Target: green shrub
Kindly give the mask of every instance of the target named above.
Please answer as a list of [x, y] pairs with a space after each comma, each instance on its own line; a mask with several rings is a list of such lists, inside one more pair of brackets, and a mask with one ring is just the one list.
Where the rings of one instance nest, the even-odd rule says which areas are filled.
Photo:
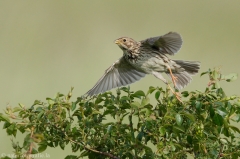
[[4, 127], [8, 135], [16, 136], [18, 131], [26, 135], [22, 146], [13, 141], [13, 148], [16, 155], [20, 159], [23, 154], [31, 159], [30, 154], [34, 154], [43, 152], [49, 147], [60, 147], [64, 150], [65, 146], [70, 144], [75, 156], [69, 155], [64, 158], [69, 159], [73, 159], [85, 156], [92, 159], [110, 158], [121, 159], [127, 158], [132, 159], [143, 158], [147, 159], [152, 158], [166, 159], [179, 158], [184, 159], [189, 155], [195, 158], [228, 158], [237, 159], [240, 155], [239, 128], [235, 126], [240, 120], [240, 98], [237, 96], [227, 96], [219, 84], [222, 80], [229, 82], [236, 79], [237, 74], [231, 74], [227, 76], [223, 76], [218, 70], [210, 70], [201, 74], [210, 76], [210, 81], [205, 91], [185, 91], [181, 93], [183, 102], [179, 102], [169, 90], [151, 86], [146, 93], [140, 90], [135, 92], [131, 91], [129, 87], [123, 87], [117, 90], [117, 95], [107, 92], [92, 98], [88, 99], [80, 97], [75, 101], [70, 101], [73, 88], [67, 95], [59, 94], [54, 98], [46, 98], [46, 103], [36, 100], [33, 105], [29, 108], [21, 104], [15, 108], [7, 107], [4, 114], [0, 114], [0, 121], [4, 123]]

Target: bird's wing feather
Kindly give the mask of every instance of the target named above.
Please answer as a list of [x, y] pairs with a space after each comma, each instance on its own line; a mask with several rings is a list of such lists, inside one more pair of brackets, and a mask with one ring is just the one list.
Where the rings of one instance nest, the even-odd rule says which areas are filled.
[[182, 43], [183, 42], [181, 37], [180, 34], [179, 34], [175, 32], [169, 32], [169, 33], [162, 36], [154, 37], [150, 38], [140, 41], [141, 42], [143, 46], [147, 47], [151, 47], [152, 49], [156, 50], [160, 53], [168, 54], [173, 55], [179, 51], [181, 47]]
[[94, 87], [87, 92], [86, 95], [91, 96], [107, 91], [114, 88], [124, 86], [130, 84], [139, 80], [145, 76], [146, 74], [143, 72], [137, 70], [131, 65], [126, 61], [124, 57], [122, 57], [111, 65], [105, 72], [104, 74], [98, 81], [94, 86]]

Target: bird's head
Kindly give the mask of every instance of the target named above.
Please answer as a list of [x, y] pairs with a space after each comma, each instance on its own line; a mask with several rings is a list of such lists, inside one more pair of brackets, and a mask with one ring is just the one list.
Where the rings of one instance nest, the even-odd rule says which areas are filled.
[[126, 37], [120, 37], [122, 38], [117, 38], [119, 39], [115, 40], [115, 42], [123, 51], [128, 50], [134, 49], [133, 48], [137, 43], [137, 42], [130, 38]]

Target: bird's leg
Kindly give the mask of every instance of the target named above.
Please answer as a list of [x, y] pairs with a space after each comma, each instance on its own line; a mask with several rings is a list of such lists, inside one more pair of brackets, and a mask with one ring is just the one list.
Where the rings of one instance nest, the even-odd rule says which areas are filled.
[[182, 103], [180, 95], [178, 92], [175, 92], [166, 80], [167, 79], [163, 79], [165, 78], [160, 74], [162, 73], [156, 72], [152, 72], [153, 75], [157, 78], [161, 80], [167, 85], [168, 85], [168, 86], [171, 91], [181, 103]]
[[[176, 85], [177, 77], [174, 76], [170, 67], [169, 65], [168, 68], [173, 82], [175, 89], [176, 87]], [[181, 99], [180, 93], [175, 91], [172, 91], [174, 90], [170, 87], [169, 83], [168, 85], [173, 94], [175, 94], [176, 98], [181, 102], [182, 102]]]
[[176, 85], [177, 77], [174, 76], [170, 67], [168, 65], [168, 69], [170, 73], [170, 77], [171, 76], [175, 89], [176, 87]]

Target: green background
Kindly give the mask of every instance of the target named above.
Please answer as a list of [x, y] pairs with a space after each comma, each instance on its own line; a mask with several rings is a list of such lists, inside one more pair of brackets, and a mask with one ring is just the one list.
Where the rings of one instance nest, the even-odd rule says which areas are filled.
[[[207, 68], [220, 67], [224, 75], [233, 72], [240, 74], [239, 62], [240, 56], [240, 1], [226, 1], [222, 0], [202, 1], [188, 1], [126, 0], [78, 1], [48, 0], [34, 1], [30, 0], [14, 1], [1, 1], [0, 3], [0, 79], [0, 103], [1, 107], [0, 112], [7, 106], [16, 106], [20, 102], [29, 108], [35, 99], [45, 100], [46, 97], [52, 97], [58, 92], [67, 93], [72, 85], [75, 88], [73, 94], [73, 100], [82, 95], [91, 88], [109, 66], [122, 55], [122, 51], [114, 44], [114, 40], [122, 36], [128, 36], [136, 40], [142, 40], [149, 37], [162, 35], [171, 31], [175, 31], [181, 34], [184, 42], [181, 51], [172, 59], [193, 60], [201, 61], [201, 68], [200, 72], [208, 70]], [[166, 87], [164, 83], [152, 76], [148, 76], [139, 82], [130, 85], [132, 90], [137, 90], [141, 89], [146, 91], [150, 85], [155, 86]], [[0, 155], [8, 154], [12, 154], [10, 137], [6, 135], [5, 130], [0, 131], [1, 138], [0, 151]], [[197, 74], [191, 84], [187, 86], [184, 90], [203, 90], [207, 85], [207, 77], [201, 77]], [[52, 158], [64, 158], [67, 154], [71, 154], [71, 149], [69, 145], [64, 152], [60, 148], [52, 149], [48, 148], [46, 152]], [[223, 82], [222, 85], [228, 95], [239, 94], [240, 79], [229, 84]], [[18, 140], [22, 142], [20, 133], [18, 132]], [[41, 158], [50, 158], [44, 154], [46, 156]]]

